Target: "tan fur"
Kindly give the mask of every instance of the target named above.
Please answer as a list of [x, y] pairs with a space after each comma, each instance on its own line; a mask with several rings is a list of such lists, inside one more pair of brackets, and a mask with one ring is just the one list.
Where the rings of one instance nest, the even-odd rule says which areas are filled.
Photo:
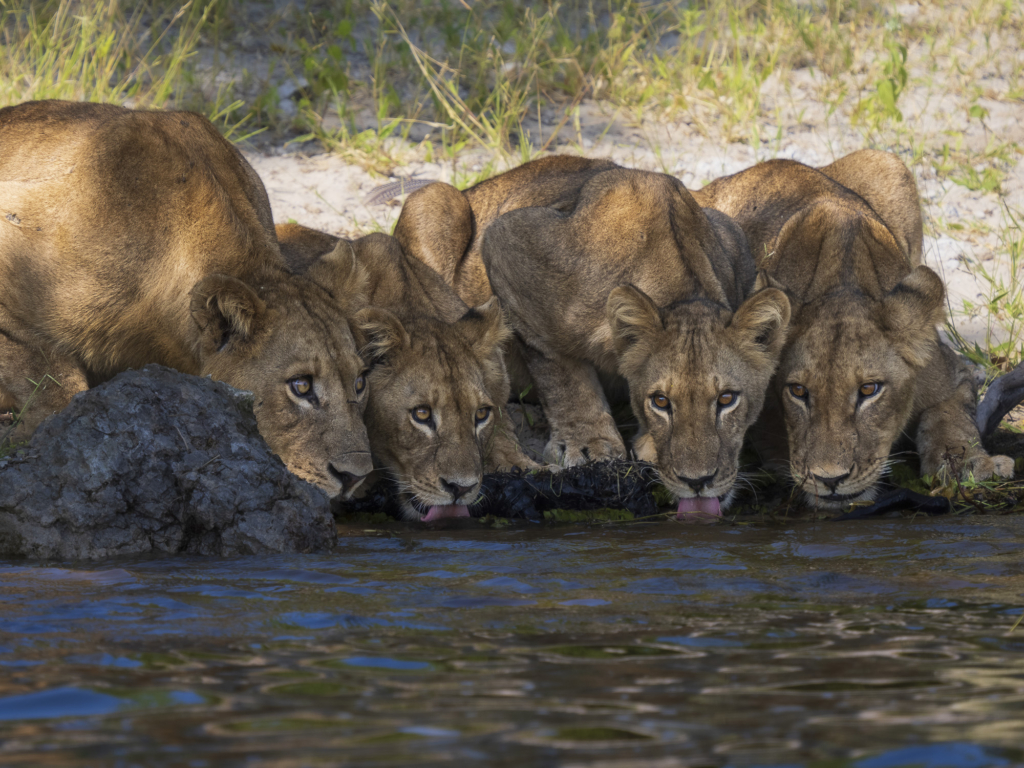
[[[333, 494], [350, 491], [371, 470], [368, 442], [362, 420], [365, 397], [354, 390], [363, 367], [344, 315], [358, 310], [363, 276], [351, 258], [326, 261], [303, 277], [290, 276], [280, 256], [265, 189], [254, 171], [205, 118], [186, 112], [137, 112], [109, 105], [37, 101], [0, 110], [0, 362], [0, 402], [25, 410], [18, 437], [27, 437], [46, 416], [63, 408], [74, 394], [126, 370], [157, 362], [191, 374], [208, 375], [254, 393], [256, 418], [262, 435], [293, 472]], [[312, 376], [315, 398], [296, 398], [287, 382], [297, 376]]]
[[[785, 464], [811, 504], [830, 508], [873, 498], [895, 442], [904, 434], [915, 437], [923, 474], [952, 473], [984, 479], [996, 474], [1012, 477], [1012, 461], [1004, 456], [989, 457], [982, 447], [974, 418], [976, 395], [968, 369], [939, 338], [935, 327], [945, 319], [945, 293], [940, 278], [921, 264], [922, 230], [919, 202], [912, 176], [897, 156], [864, 149], [817, 170], [793, 161], [771, 161], [714, 182], [696, 194], [699, 200], [734, 217], [747, 233], [763, 273], [758, 282], [785, 289], [794, 307], [794, 319], [765, 414], [763, 428], [752, 431], [770, 461]], [[862, 398], [861, 385], [881, 383], [878, 394]], [[763, 438], [779, 433], [784, 422], [789, 445]], [[791, 384], [806, 386], [807, 399], [792, 396]]]
[[[758, 414], [786, 332], [790, 308], [783, 292], [772, 289], [748, 299], [755, 270], [743, 233], [722, 213], [702, 210], [687, 190], [671, 176], [624, 169], [605, 162], [572, 160], [576, 191], [558, 179], [558, 157], [544, 161], [544, 171], [555, 179], [549, 199], [561, 201], [554, 207], [520, 207], [498, 216], [483, 234], [482, 257], [493, 289], [506, 307], [553, 432], [545, 454], [551, 462], [567, 465], [623, 455], [625, 449], [610, 413], [602, 378], [609, 383], [608, 394], [615, 398], [627, 386], [640, 429], [633, 446], [638, 457], [656, 465], [666, 486], [679, 497], [721, 497], [726, 504], [731, 499], [744, 432]], [[547, 185], [544, 175], [529, 174], [529, 164], [520, 171], [533, 184]], [[651, 398], [659, 393], [669, 398], [669, 409], [655, 409]], [[737, 393], [731, 406], [719, 409], [717, 400], [725, 392]], [[528, 200], [530, 187], [507, 195], [515, 201]]]
[[[417, 521], [430, 505], [470, 504], [478, 497], [483, 471], [504, 471], [516, 466], [525, 469], [537, 467], [519, 448], [505, 406], [509, 397], [509, 383], [501, 352], [509, 334], [496, 298], [471, 310], [440, 276], [420, 261], [407, 255], [398, 239], [377, 233], [353, 241], [341, 240], [294, 225], [281, 225], [277, 229], [285, 257], [296, 271], [304, 269], [330, 244], [334, 257], [351, 252], [367, 274], [366, 294], [370, 307], [360, 312], [353, 322], [363, 342], [363, 355], [372, 366], [369, 377], [371, 394], [365, 417], [374, 458], [397, 480], [406, 518]], [[452, 226], [421, 230], [405, 224], [406, 237], [417, 237], [422, 248], [444, 248], [444, 233], [458, 226], [462, 211], [438, 209], [434, 225], [450, 216]], [[431, 408], [430, 424], [417, 423], [411, 414], [421, 404]], [[478, 423], [476, 413], [489, 408], [488, 417]]]
[[[610, 161], [560, 155], [535, 160], [480, 183], [462, 192], [447, 184], [438, 182], [409, 195], [394, 233], [408, 253], [436, 270], [467, 304], [475, 306], [489, 299], [492, 293], [481, 255], [483, 237], [487, 227], [503, 213], [526, 207], [550, 207], [563, 212], [571, 212], [584, 183], [598, 173], [618, 167]], [[459, 213], [437, 218], [438, 211]], [[416, 234], [430, 232], [431, 238]]]

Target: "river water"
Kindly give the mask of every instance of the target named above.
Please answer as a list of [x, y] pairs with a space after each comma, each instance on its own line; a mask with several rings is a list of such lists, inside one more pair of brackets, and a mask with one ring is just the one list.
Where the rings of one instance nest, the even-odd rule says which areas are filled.
[[1024, 627], [1008, 631], [1024, 609], [1024, 517], [982, 517], [732, 526], [651, 524], [484, 529], [468, 524], [437, 530], [344, 531], [331, 555], [234, 558], [163, 557], [80, 564], [0, 563], [0, 764], [193, 766], [394, 765], [673, 767], [682, 766], [974, 767], [1024, 764]]

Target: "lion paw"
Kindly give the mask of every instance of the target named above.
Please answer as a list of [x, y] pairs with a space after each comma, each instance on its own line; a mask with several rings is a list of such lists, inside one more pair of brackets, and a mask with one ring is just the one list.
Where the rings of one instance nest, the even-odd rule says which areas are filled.
[[989, 456], [983, 452], [965, 459], [948, 457], [941, 463], [933, 474], [944, 484], [950, 483], [954, 476], [963, 481], [971, 480], [982, 481], [990, 479], [994, 476], [1010, 479], [1014, 477], [1014, 462], [1012, 458], [1002, 455]]
[[510, 472], [514, 470], [520, 470], [524, 472], [541, 469], [542, 465], [522, 453], [513, 456], [509, 456], [501, 457], [487, 463], [486, 472], [491, 473], [501, 473]]
[[986, 480], [996, 476], [1007, 479], [1012, 479], [1014, 475], [1014, 460], [1006, 455], [997, 455], [993, 456], [983, 455], [968, 461], [963, 471], [964, 478], [971, 476], [977, 481]]
[[621, 458], [625, 457], [625, 446], [617, 432], [615, 436], [599, 434], [574, 437], [553, 435], [544, 452], [545, 459], [550, 463], [563, 468], [581, 465], [590, 462]]

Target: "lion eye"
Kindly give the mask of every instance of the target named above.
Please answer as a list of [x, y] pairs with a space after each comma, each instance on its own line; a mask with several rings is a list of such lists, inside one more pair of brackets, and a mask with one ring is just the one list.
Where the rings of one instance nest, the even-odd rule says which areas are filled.
[[311, 376], [301, 376], [290, 379], [288, 383], [291, 390], [297, 397], [306, 398], [310, 396], [313, 386], [313, 381]]
[[360, 395], [366, 387], [366, 379], [365, 374], [360, 374], [355, 381], [355, 392]]
[[788, 388], [792, 396], [798, 399], [806, 399], [808, 396], [808, 392], [805, 386], [798, 384], [790, 384]]
[[412, 410], [412, 415], [415, 421], [422, 423], [427, 423], [430, 421], [432, 414], [431, 408], [427, 406], [419, 406]]
[[727, 391], [720, 394], [717, 400], [718, 406], [721, 408], [728, 407], [734, 403], [738, 395], [736, 392]]
[[876, 382], [862, 384], [859, 389], [859, 394], [861, 398], [868, 398], [877, 394], [882, 389], [882, 385]]
[[670, 401], [668, 397], [662, 393], [657, 393], [651, 396], [650, 401], [653, 407], [660, 410], [670, 410]]
[[490, 416], [491, 412], [491, 407], [482, 407], [477, 410], [475, 415], [475, 419], [477, 426], [487, 421]]

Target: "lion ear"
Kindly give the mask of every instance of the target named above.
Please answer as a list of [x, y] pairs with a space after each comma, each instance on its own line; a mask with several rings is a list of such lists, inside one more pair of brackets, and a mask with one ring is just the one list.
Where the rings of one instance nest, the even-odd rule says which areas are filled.
[[359, 262], [351, 240], [340, 239], [333, 250], [323, 256], [310, 266], [306, 274], [309, 279], [315, 282], [338, 299], [345, 301], [347, 306], [362, 306], [365, 302], [364, 295], [368, 278], [366, 271]]
[[919, 367], [925, 365], [934, 352], [937, 338], [935, 327], [945, 320], [945, 290], [941, 280], [930, 268], [922, 265], [915, 268], [882, 299], [882, 309], [879, 316], [879, 322], [887, 337], [901, 355], [909, 364]]
[[238, 279], [224, 274], [212, 274], [199, 281], [191, 290], [190, 313], [199, 330], [205, 353], [218, 352], [233, 340], [245, 341], [253, 338], [261, 327], [266, 311], [266, 304], [250, 286]]
[[638, 365], [653, 351], [657, 337], [665, 328], [659, 309], [646, 293], [632, 285], [619, 285], [611, 291], [606, 303], [606, 318], [611, 330], [612, 341], [620, 359], [620, 369], [626, 370]]
[[368, 364], [378, 364], [384, 362], [388, 356], [401, 349], [409, 347], [411, 343], [408, 333], [398, 318], [389, 311], [374, 307], [367, 307], [357, 312], [349, 322], [362, 355]]
[[488, 301], [467, 311], [459, 321], [460, 325], [466, 329], [471, 329], [476, 333], [474, 345], [482, 351], [484, 357], [489, 357], [500, 350], [511, 334], [510, 330], [506, 323], [504, 313], [497, 297], [493, 295]]
[[737, 342], [741, 355], [760, 366], [773, 368], [777, 365], [787, 335], [791, 314], [790, 300], [782, 290], [773, 287], [763, 289], [754, 294], [742, 304], [733, 316], [729, 325], [729, 331]]

